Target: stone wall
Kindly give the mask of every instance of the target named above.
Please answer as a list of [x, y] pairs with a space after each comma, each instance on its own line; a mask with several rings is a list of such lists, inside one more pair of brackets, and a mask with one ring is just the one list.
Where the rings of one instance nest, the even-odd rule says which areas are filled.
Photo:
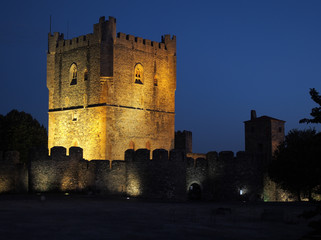
[[278, 200], [284, 200], [287, 196], [276, 188], [271, 182], [267, 181], [264, 172], [263, 156], [242, 152], [238, 152], [235, 157], [233, 152], [209, 152], [202, 158], [190, 158], [183, 150], [172, 150], [156, 149], [152, 153], [147, 149], [139, 149], [135, 151], [131, 149], [126, 150], [124, 160], [96, 160], [88, 161], [83, 159], [83, 150], [78, 147], [71, 147], [68, 155], [65, 147], [53, 147], [49, 156], [47, 149], [39, 149], [30, 153], [29, 167], [19, 163], [19, 155], [15, 152], [0, 153], [0, 193], [7, 192], [21, 192], [29, 190], [31, 192], [92, 192], [102, 194], [157, 199], [183, 200], [188, 197], [192, 186], [199, 186], [201, 198], [211, 200], [259, 200], [263, 198], [271, 201]]
[[153, 159], [150, 159], [150, 152], [146, 149], [140, 149], [136, 151], [130, 149], [125, 152], [125, 161], [112, 161], [111, 166], [108, 160], [96, 160], [88, 161], [83, 159], [81, 148], [73, 147], [69, 148], [69, 157], [66, 153], [66, 149], [62, 147], [55, 147], [51, 149], [51, 155], [39, 154], [32, 155], [29, 170], [29, 182], [30, 190], [34, 192], [86, 192], [91, 191], [110, 195], [127, 196], [146, 198], [171, 199], [185, 199], [186, 170], [183, 152], [172, 150], [169, 155], [167, 151], [163, 149], [153, 150]]
[[233, 152], [224, 151], [219, 153], [214, 152], [210, 152], [206, 155], [206, 159], [202, 158], [195, 159], [191, 158], [187, 158], [187, 174], [186, 178], [187, 184], [187, 191], [189, 191], [190, 186], [194, 183], [200, 185], [202, 192], [202, 198], [206, 199], [225, 200], [238, 200], [242, 199], [253, 200], [257, 200], [261, 198], [263, 193], [263, 174], [261, 166], [261, 158], [257, 156], [251, 155], [244, 152], [238, 152], [235, 158]]

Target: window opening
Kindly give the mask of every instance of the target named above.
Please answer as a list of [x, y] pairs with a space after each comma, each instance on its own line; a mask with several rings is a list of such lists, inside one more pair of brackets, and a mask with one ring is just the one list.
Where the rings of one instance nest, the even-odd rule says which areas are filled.
[[135, 69], [135, 83], [138, 84], [143, 84], [143, 66], [140, 64], [136, 64]]
[[70, 68], [70, 76], [71, 80], [70, 85], [76, 85], [77, 83], [77, 67], [75, 63], [73, 63]]

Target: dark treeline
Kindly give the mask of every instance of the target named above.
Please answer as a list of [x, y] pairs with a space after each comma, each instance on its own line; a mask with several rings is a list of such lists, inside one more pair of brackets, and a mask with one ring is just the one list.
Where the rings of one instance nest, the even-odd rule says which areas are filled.
[[35, 119], [29, 114], [24, 112], [20, 112], [16, 110], [12, 110], [6, 116], [0, 115], [0, 151], [9, 151], [14, 150], [19, 151], [20, 155], [20, 160], [25, 163], [28, 160], [29, 150], [34, 147], [47, 147], [48, 140], [46, 128], [42, 125]]

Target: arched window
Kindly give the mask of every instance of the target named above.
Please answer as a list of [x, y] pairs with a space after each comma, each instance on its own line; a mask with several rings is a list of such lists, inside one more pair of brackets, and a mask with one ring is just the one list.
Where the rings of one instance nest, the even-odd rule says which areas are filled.
[[86, 69], [84, 72], [84, 81], [87, 81], [89, 78], [88, 74], [88, 70]]
[[134, 74], [135, 79], [135, 83], [138, 84], [143, 84], [143, 66], [139, 63], [135, 65], [135, 76]]
[[76, 85], [77, 83], [77, 66], [74, 62], [71, 66], [69, 71], [70, 85]]

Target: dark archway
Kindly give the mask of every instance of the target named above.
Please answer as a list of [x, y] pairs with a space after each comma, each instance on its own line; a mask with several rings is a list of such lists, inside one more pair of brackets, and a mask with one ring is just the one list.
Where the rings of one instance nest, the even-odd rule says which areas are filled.
[[194, 183], [190, 185], [188, 191], [188, 198], [191, 200], [200, 200], [202, 197], [202, 193], [201, 186], [199, 184], [195, 183]]

